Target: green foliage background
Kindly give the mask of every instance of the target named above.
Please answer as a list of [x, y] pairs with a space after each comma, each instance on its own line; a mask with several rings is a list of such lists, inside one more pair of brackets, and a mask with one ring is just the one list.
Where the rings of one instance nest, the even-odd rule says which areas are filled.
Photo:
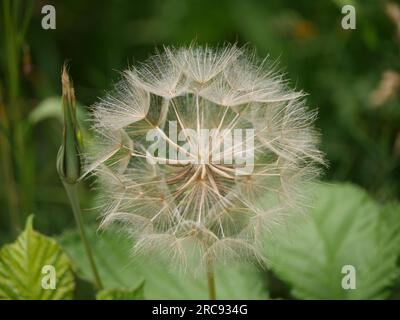
[[[10, 101], [9, 65], [13, 56], [6, 49], [7, 37], [4, 18], [5, 0], [1, 0], [0, 45], [0, 118], [14, 113], [14, 104], [19, 105], [17, 117], [10, 117], [10, 127], [20, 132], [23, 148], [18, 149], [16, 140], [3, 125], [0, 131], [3, 145], [0, 162], [4, 169], [9, 159], [16, 184], [16, 194], [23, 221], [31, 214], [35, 214], [35, 228], [44, 234], [57, 238], [72, 261], [76, 277], [75, 298], [96, 298], [80, 247], [70, 206], [56, 171], [56, 157], [62, 135], [61, 90], [60, 75], [63, 62], [67, 59], [79, 103], [78, 118], [84, 119], [88, 109], [119, 77], [118, 71], [147, 57], [163, 45], [189, 44], [194, 40], [201, 44], [219, 44], [225, 42], [236, 42], [254, 47], [259, 55], [278, 60], [292, 86], [307, 92], [309, 106], [319, 110], [317, 125], [322, 134], [322, 148], [330, 162], [324, 176], [325, 184], [317, 187], [315, 203], [308, 220], [294, 223], [296, 230], [278, 230], [276, 238], [266, 240], [272, 270], [221, 270], [217, 289], [223, 298], [297, 298], [302, 299], [399, 298], [400, 210], [398, 203], [400, 191], [400, 85], [395, 86], [391, 96], [378, 105], [372, 102], [386, 71], [400, 74], [400, 21], [395, 22], [388, 14], [388, 3], [400, 5], [400, 1], [282, 0], [219, 0], [77, 1], [33, 1], [32, 17], [23, 42], [16, 55], [19, 77], [17, 102]], [[198, 279], [176, 279], [161, 268], [128, 262], [129, 245], [122, 239], [109, 234], [98, 234], [89, 226], [90, 239], [108, 290], [97, 294], [97, 298], [205, 298], [205, 285]], [[16, 237], [10, 227], [7, 168], [0, 171], [0, 245], [14, 241]], [[354, 264], [358, 271], [358, 290], [345, 293], [340, 287], [341, 265]], [[41, 7], [46, 4], [54, 4], [57, 14], [57, 30], [42, 30], [41, 25]], [[341, 8], [345, 3], [354, 5], [357, 12], [357, 30], [341, 29]], [[86, 223], [90, 226], [96, 223], [96, 213], [90, 210], [93, 193], [86, 184], [80, 187]], [[17, 1], [22, 11], [31, 0]], [[130, 291], [144, 280], [144, 286], [138, 291]], [[3, 276], [0, 256], [0, 297]], [[115, 293], [114, 288], [124, 286], [126, 291]], [[119, 282], [112, 278], [114, 273], [120, 276]], [[16, 20], [23, 20], [16, 12]]]

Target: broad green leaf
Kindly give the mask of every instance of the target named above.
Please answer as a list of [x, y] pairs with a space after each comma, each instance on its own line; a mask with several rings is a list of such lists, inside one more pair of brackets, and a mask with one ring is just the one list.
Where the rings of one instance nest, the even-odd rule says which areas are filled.
[[[73, 295], [74, 285], [74, 278], [70, 262], [68, 258], [56, 241], [33, 230], [32, 222], [33, 216], [28, 218], [25, 229], [14, 243], [3, 246], [0, 252], [0, 299], [71, 299]], [[55, 287], [51, 289], [51, 278], [54, 274], [55, 282]]]
[[144, 299], [144, 282], [138, 287], [134, 289], [105, 289], [98, 292], [97, 296], [97, 300], [139, 300]]
[[[393, 205], [383, 208], [374, 203], [362, 189], [348, 184], [320, 185], [314, 194], [315, 200], [309, 216], [305, 217], [292, 217], [285, 227], [280, 227], [273, 231], [274, 237], [269, 237], [266, 247], [266, 253], [272, 268], [280, 278], [288, 282], [292, 289], [292, 293], [295, 297], [305, 299], [381, 299], [387, 297], [390, 293], [390, 287], [399, 275], [399, 269], [396, 262], [400, 254], [400, 205]], [[346, 264], [355, 267], [356, 281], [356, 289], [342, 289], [342, 281], [348, 272], [342, 274], [342, 269]]]
[[[131, 256], [132, 242], [112, 229], [97, 234], [94, 228], [87, 228], [87, 235], [91, 244], [103, 283], [106, 289], [123, 288], [135, 288], [145, 281], [144, 292], [146, 299], [208, 299], [206, 275], [200, 275], [196, 277], [185, 276], [169, 271], [165, 265], [145, 261]], [[216, 272], [216, 281], [217, 299], [267, 299], [266, 281], [261, 272], [254, 267], [246, 266], [230, 266]], [[61, 240], [61, 244], [77, 267], [79, 275], [85, 279], [91, 279], [91, 272], [83, 251], [83, 247], [80, 242], [78, 233], [74, 231], [65, 234]]]

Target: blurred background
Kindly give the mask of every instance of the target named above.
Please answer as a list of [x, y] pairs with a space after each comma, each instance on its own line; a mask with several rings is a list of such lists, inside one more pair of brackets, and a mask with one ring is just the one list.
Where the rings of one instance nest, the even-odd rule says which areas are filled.
[[[330, 164], [322, 178], [327, 181], [346, 181], [362, 186], [378, 203], [399, 199], [400, 187], [400, 1], [327, 0], [321, 1], [299, 0], [254, 0], [250, 1], [230, 0], [158, 0], [136, 1], [118, 0], [100, 1], [96, 0], [38, 1], [1, 0], [0, 50], [0, 245], [16, 238], [12, 225], [22, 226], [26, 216], [34, 212], [36, 228], [49, 235], [57, 236], [67, 229], [75, 227], [69, 203], [56, 171], [56, 157], [62, 135], [61, 89], [60, 76], [63, 63], [68, 62], [79, 106], [79, 115], [83, 119], [89, 108], [119, 77], [119, 71], [146, 58], [163, 45], [177, 45], [188, 44], [195, 40], [200, 44], [220, 44], [226, 42], [235, 42], [255, 48], [260, 57], [268, 56], [277, 61], [294, 88], [307, 92], [309, 108], [318, 108], [319, 116], [316, 124], [322, 135], [322, 147]], [[343, 30], [341, 7], [351, 3], [357, 10], [356, 30]], [[44, 30], [41, 25], [43, 15], [40, 10], [48, 3], [56, 8], [56, 30]], [[87, 182], [82, 188], [83, 208], [89, 208], [93, 194]], [[90, 210], [86, 210], [88, 220], [96, 218]], [[6, 12], [12, 6], [11, 18]]]

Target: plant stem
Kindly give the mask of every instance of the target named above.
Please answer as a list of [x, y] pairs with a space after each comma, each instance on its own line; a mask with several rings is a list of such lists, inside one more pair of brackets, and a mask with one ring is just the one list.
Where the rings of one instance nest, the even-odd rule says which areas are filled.
[[67, 182], [63, 182], [65, 188], [73, 210], [74, 216], [79, 232], [81, 240], [84, 246], [84, 249], [92, 271], [97, 289], [102, 289], [103, 287], [96, 265], [94, 259], [90, 246], [85, 233], [83, 220], [79, 203], [79, 199], [77, 190], [78, 186], [77, 184], [68, 184]]
[[[10, 142], [7, 138], [5, 132], [0, 132], [0, 148], [3, 171], [5, 182], [5, 190], [7, 194], [8, 205], [8, 209], [10, 213], [10, 221], [12, 229], [13, 234], [15, 237], [19, 235], [21, 225], [20, 220], [18, 201], [17, 192], [17, 186], [16, 186], [12, 163], [12, 154], [10, 146]], [[4, 115], [3, 108], [0, 101], [0, 118]]]
[[215, 278], [213, 264], [210, 258], [207, 258], [207, 277], [208, 289], [209, 299], [212, 300], [216, 300], [215, 280]]
[[19, 107], [17, 103], [19, 92], [19, 52], [17, 42], [17, 33], [15, 23], [13, 20], [12, 11], [10, 0], [4, 0], [3, 4], [4, 24], [4, 35], [5, 49], [7, 60], [6, 66], [7, 70], [7, 78], [9, 98], [9, 102], [12, 108], [11, 113], [12, 111], [13, 119], [11, 120], [18, 120], [19, 112]]
[[12, 143], [18, 143], [22, 140], [16, 136], [20, 133], [11, 125], [18, 123], [19, 115], [19, 106], [17, 101], [19, 93], [18, 50], [16, 39], [15, 21], [14, 20], [10, 0], [3, 0], [3, 7], [4, 44], [6, 57], [6, 69], [8, 100], [10, 115], [8, 119], [4, 109], [2, 112], [3, 124], [4, 128], [7, 132], [7, 136], [2, 137], [1, 149], [3, 157], [5, 179], [7, 182], [8, 205], [10, 214], [10, 220], [14, 234], [18, 234], [21, 220], [21, 216], [18, 197], [17, 186], [14, 174], [16, 172], [12, 161], [19, 158], [15, 155], [19, 147], [11, 148]]
[[[2, 26], [4, 30], [2, 41], [4, 41], [5, 61], [5, 69], [7, 97], [7, 109], [10, 113], [7, 115], [4, 107], [2, 111], [3, 122], [2, 125], [5, 133], [0, 146], [2, 155], [4, 155], [4, 173], [7, 184], [6, 190], [11, 224], [14, 233], [18, 233], [20, 228], [20, 224], [24, 217], [24, 213], [33, 212], [33, 174], [32, 163], [26, 155], [26, 151], [29, 145], [26, 141], [27, 137], [25, 130], [26, 125], [23, 119], [23, 110], [20, 97], [20, 66], [21, 50], [24, 39], [32, 14], [34, 6], [34, 1], [28, 1], [24, 7], [20, 0], [2, 0]], [[21, 31], [18, 23], [23, 13], [23, 21]]]

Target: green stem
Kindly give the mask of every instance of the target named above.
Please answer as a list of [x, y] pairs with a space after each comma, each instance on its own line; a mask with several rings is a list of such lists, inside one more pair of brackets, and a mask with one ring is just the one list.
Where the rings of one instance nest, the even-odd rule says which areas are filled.
[[5, 182], [5, 190], [7, 194], [8, 208], [10, 215], [10, 221], [12, 229], [13, 234], [15, 237], [19, 235], [21, 223], [20, 219], [18, 202], [17, 191], [11, 158], [11, 152], [9, 142], [4, 133], [0, 133], [0, 146], [3, 171]]
[[215, 278], [214, 270], [212, 261], [208, 257], [206, 262], [207, 264], [207, 277], [208, 289], [209, 299], [212, 300], [216, 300]]
[[79, 185], [73, 184], [68, 184], [67, 182], [63, 182], [65, 188], [72, 207], [77, 226], [78, 228], [82, 243], [83, 243], [85, 252], [89, 262], [94, 278], [97, 289], [102, 289], [103, 287], [97, 268], [95, 262], [90, 246], [85, 233], [83, 220], [79, 203], [79, 199], [77, 189]]
[[23, 110], [20, 97], [20, 73], [21, 49], [33, 10], [34, 5], [34, 1], [29, 1], [26, 3], [21, 30], [19, 30], [19, 21], [23, 7], [20, 0], [3, 0], [2, 17], [3, 37], [6, 60], [5, 69], [6, 69], [7, 109], [9, 113], [7, 116], [4, 111], [3, 116], [8, 118], [3, 121], [7, 130], [7, 135], [2, 143], [1, 150], [6, 162], [4, 165], [5, 174], [5, 178], [7, 182], [7, 196], [11, 222], [13, 231], [17, 233], [20, 227], [20, 223], [24, 218], [24, 213], [32, 212], [34, 202], [32, 197], [33, 189], [33, 176], [32, 163], [26, 155], [27, 149], [30, 145], [26, 141], [28, 136], [25, 131], [26, 124], [23, 120]]
[[10, 0], [3, 0], [3, 10], [4, 18], [3, 16], [4, 26], [4, 35], [5, 49], [7, 60], [6, 66], [7, 70], [7, 79], [9, 98], [9, 102], [11, 106], [11, 111], [13, 116], [12, 121], [18, 120], [19, 112], [19, 107], [17, 101], [19, 93], [19, 55], [16, 26], [14, 19], [13, 21], [12, 9], [10, 4]]
[[19, 45], [22, 45], [31, 19], [34, 7], [34, 1], [28, 1], [28, 3], [26, 5], [25, 13], [23, 18], [18, 36]]
[[14, 233], [18, 233], [20, 227], [21, 215], [18, 203], [18, 195], [14, 173], [15, 169], [13, 163], [15, 159], [18, 159], [17, 150], [22, 149], [18, 146], [11, 148], [10, 146], [14, 141], [15, 145], [23, 140], [19, 136], [20, 131], [15, 129], [13, 125], [18, 124], [19, 116], [19, 106], [17, 101], [19, 93], [19, 74], [18, 70], [19, 66], [19, 55], [16, 38], [15, 22], [13, 17], [15, 14], [11, 5], [10, 0], [3, 0], [3, 16], [4, 38], [4, 43], [6, 58], [6, 69], [8, 100], [10, 115], [8, 118], [9, 123], [6, 123], [6, 118], [5, 109], [3, 114], [4, 120], [4, 125], [8, 132], [8, 137], [4, 138], [2, 144], [2, 151], [4, 158], [5, 179], [7, 180], [7, 184], [8, 202], [11, 222]]

